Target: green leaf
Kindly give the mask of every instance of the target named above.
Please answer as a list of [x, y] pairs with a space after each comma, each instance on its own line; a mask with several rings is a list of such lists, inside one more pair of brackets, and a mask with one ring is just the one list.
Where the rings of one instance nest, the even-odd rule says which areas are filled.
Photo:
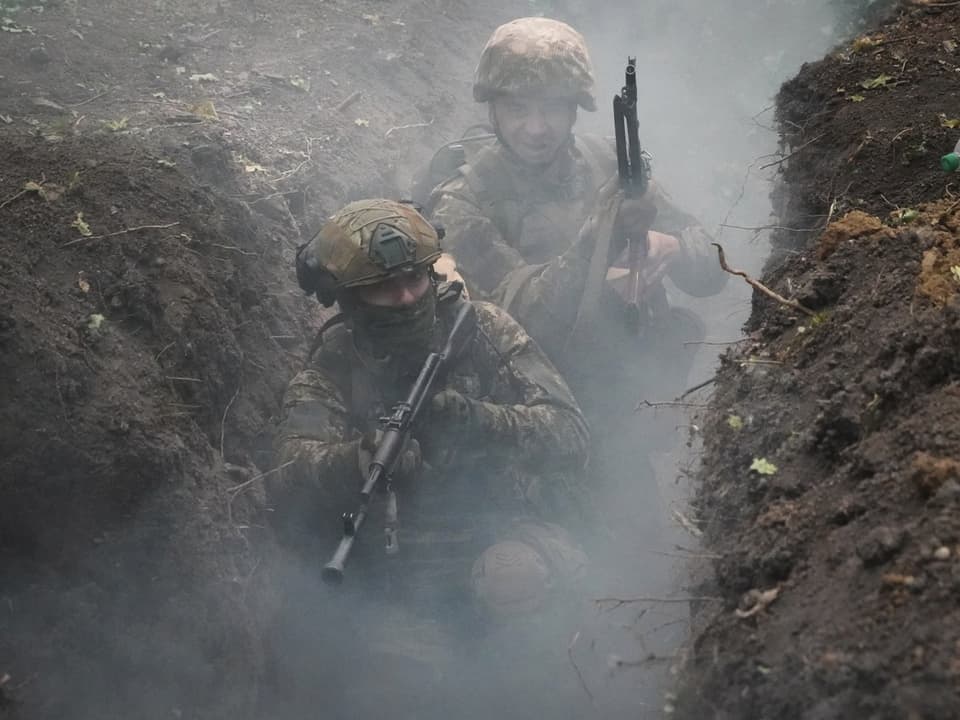
[[88, 319], [87, 328], [92, 331], [96, 331], [100, 329], [102, 324], [105, 320], [105, 316], [101, 314], [91, 314]]
[[112, 132], [119, 132], [127, 128], [129, 119], [126, 116], [118, 120], [108, 120], [102, 121], [105, 127]]
[[855, 94], [848, 97], [847, 99], [853, 102], [858, 103], [863, 102], [866, 98], [866, 96], [859, 94]]
[[879, 74], [877, 77], [865, 80], [860, 83], [860, 86], [864, 89], [868, 90], [887, 87], [890, 82], [894, 79], [893, 77], [885, 74]]
[[763, 475], [772, 475], [778, 472], [778, 467], [764, 458], [754, 458], [749, 469]]
[[92, 230], [83, 217], [83, 212], [78, 212], [75, 220], [71, 223], [71, 227], [76, 229], [82, 236], [87, 237], [92, 236]]
[[945, 128], [951, 129], [955, 129], [960, 128], [960, 118], [948, 118], [945, 113], [940, 113], [939, 116], [940, 121], [940, 125]]
[[744, 426], [743, 420], [737, 415], [730, 415], [727, 419], [727, 423], [730, 428], [736, 431], [741, 430]]

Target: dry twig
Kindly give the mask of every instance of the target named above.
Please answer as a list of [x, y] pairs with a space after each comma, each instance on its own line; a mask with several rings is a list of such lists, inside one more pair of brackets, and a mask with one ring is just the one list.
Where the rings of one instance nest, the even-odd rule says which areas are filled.
[[641, 400], [634, 409], [635, 412], [638, 411], [643, 407], [659, 408], [662, 407], [676, 407], [702, 409], [708, 406], [704, 404], [691, 403], [676, 401], [668, 401], [652, 402], [648, 400]]
[[702, 537], [703, 532], [697, 525], [678, 510], [672, 509], [672, 514], [679, 524], [692, 535], [697, 538]]
[[644, 596], [639, 596], [635, 597], [621, 598], [614, 597], [596, 598], [592, 601], [598, 605], [612, 605], [606, 610], [610, 611], [626, 605], [642, 603], [663, 604], [671, 604], [710, 601], [722, 599], [715, 596], [689, 596], [668, 598], [666, 597]]
[[69, 104], [65, 104], [65, 107], [71, 108], [75, 108], [83, 106], [109, 94], [110, 90], [107, 90], [80, 102], [76, 103]]
[[797, 301], [785, 298], [758, 281], [752, 278], [744, 271], [730, 268], [726, 261], [725, 253], [722, 247], [719, 243], [710, 243], [718, 249], [719, 264], [724, 271], [730, 274], [742, 277], [750, 286], [771, 298], [784, 305], [799, 311], [811, 317], [817, 316], [815, 312], [804, 306]]
[[402, 130], [427, 127], [432, 126], [434, 119], [429, 120], [431, 121], [425, 122], [415, 123], [392, 127], [387, 130], [384, 135], [385, 138], [389, 137], [393, 132]]
[[293, 459], [277, 467], [253, 477], [235, 486], [228, 488], [227, 492], [233, 495], [234, 497], [254, 483], [266, 477], [281, 471], [295, 462]]
[[650, 550], [651, 554], [684, 559], [700, 559], [717, 560], [722, 559], [722, 555], [707, 553], [679, 552], [674, 553], [674, 552], [655, 550]]
[[241, 388], [239, 384], [237, 389], [226, 406], [222, 416], [220, 430], [220, 451], [221, 459], [225, 460], [224, 449], [225, 427], [226, 419], [229, 411], [239, 394]]
[[579, 683], [592, 704], [594, 701], [594, 697], [588, 686], [582, 673], [573, 656], [573, 652], [580, 635], [579, 629], [572, 637], [567, 649], [568, 658], [578, 678]]
[[5, 207], [30, 191], [27, 189], [23, 189], [18, 192], [4, 200], [5, 201], [0, 202], [0, 209]]
[[167, 229], [179, 225], [179, 221], [174, 222], [162, 225], [148, 225], [138, 226], [100, 235], [93, 235], [81, 237], [64, 243], [61, 247], [66, 247], [86, 241], [96, 240], [113, 237], [143, 230], [154, 229]]
[[683, 343], [684, 346], [696, 346], [700, 345], [707, 346], [721, 346], [734, 345], [745, 341], [748, 338], [742, 338], [734, 341], [688, 341]]
[[766, 169], [773, 166], [780, 165], [793, 157], [812, 144], [823, 138], [826, 133], [822, 133], [804, 144], [803, 144], [787, 155], [774, 162], [763, 165], [758, 168], [761, 170]]
[[350, 94], [350, 95], [335, 107], [338, 112], [343, 112], [362, 97], [362, 91], [358, 90]]
[[678, 401], [681, 401], [689, 395], [712, 384], [717, 380], [716, 376], [715, 376], [690, 388], [685, 391], [678, 397]]
[[658, 662], [669, 662], [670, 658], [658, 656], [654, 653], [650, 653], [639, 660], [627, 660], [617, 657], [611, 657], [611, 664], [614, 669], [629, 667], [641, 667]]

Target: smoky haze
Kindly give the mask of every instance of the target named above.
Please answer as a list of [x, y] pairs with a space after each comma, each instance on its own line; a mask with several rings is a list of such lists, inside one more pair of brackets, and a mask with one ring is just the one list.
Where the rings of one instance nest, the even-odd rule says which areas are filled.
[[[676, 518], [692, 518], [682, 473], [696, 461], [696, 432], [688, 448], [691, 417], [675, 409], [647, 409], [622, 421], [636, 424], [637, 444], [608, 462], [613, 481], [597, 492], [598, 523], [587, 587], [559, 610], [513, 626], [479, 627], [472, 608], [461, 606], [427, 618], [410, 613], [399, 582], [382, 573], [382, 516], [371, 517], [342, 587], [331, 589], [320, 582], [320, 569], [337, 544], [340, 508], [318, 508], [306, 554], [295, 555], [260, 528], [261, 474], [231, 477], [230, 504], [216, 493], [206, 467], [241, 457], [269, 475], [272, 461], [265, 449], [230, 451], [231, 425], [247, 404], [273, 403], [272, 386], [255, 394], [231, 375], [225, 398], [196, 400], [214, 408], [210, 445], [178, 449], [177, 461], [156, 470], [160, 491], [110, 526], [84, 564], [47, 569], [27, 551], [20, 553], [0, 527], [0, 651], [14, 634], [20, 649], [32, 644], [57, 671], [34, 679], [29, 668], [5, 685], [6, 664], [0, 667], [0, 717], [9, 710], [5, 693], [40, 696], [41, 717], [125, 717], [160, 717], [355, 718], [612, 718], [657, 716], [669, 686], [669, 669], [688, 632], [688, 608], [682, 603], [594, 604], [593, 598], [676, 597], [690, 593], [685, 556], [697, 543]], [[258, 213], [308, 237], [339, 204], [365, 195], [405, 195], [409, 177], [429, 160], [429, 151], [460, 136], [450, 121], [486, 121], [486, 111], [472, 102], [469, 74], [489, 33], [506, 18], [505, 4], [439, 0], [382, 2], [229, 0], [203, 2], [172, 20], [164, 14], [179, 0], [144, 3], [116, 25], [116, 46], [93, 44], [94, 32], [116, 21], [96, 4], [38, 2], [14, 18], [26, 26], [65, 12], [73, 63], [60, 64], [61, 48], [41, 33], [22, 48], [37, 72], [70, 80], [68, 128], [148, 126], [141, 113], [177, 98], [173, 120], [209, 89], [229, 131], [198, 123], [200, 138], [172, 136], [162, 169], [191, 167], [185, 156], [206, 157], [212, 173], [203, 182], [249, 202], [236, 227], [226, 224], [220, 250], [262, 263], [262, 248], [240, 244], [238, 227]], [[749, 0], [544, 1], [512, 1], [510, 16], [541, 14], [568, 21], [586, 35], [598, 74], [599, 112], [581, 113], [576, 131], [611, 135], [611, 96], [620, 89], [626, 56], [637, 56], [640, 92], [640, 139], [653, 158], [653, 176], [724, 244], [732, 265], [757, 273], [768, 251], [766, 233], [725, 227], [774, 225], [769, 195], [779, 147], [771, 107], [777, 87], [805, 61], [816, 60], [847, 31], [850, 15], [833, 0]], [[736, 341], [750, 308], [750, 289], [734, 277], [721, 295], [699, 302], [675, 292], [672, 299], [697, 311], [707, 324], [707, 342]], [[670, 401], [678, 394], [656, 367], [641, 367], [642, 383], [622, 389], [629, 401]], [[149, 79], [123, 92], [102, 82], [119, 82], [110, 54], [139, 53]], [[223, 181], [238, 160], [248, 176], [291, 185], [239, 195]], [[697, 354], [688, 386], [711, 377], [718, 347], [680, 345], [676, 354]], [[237, 297], [269, 289], [292, 296], [293, 247], [284, 247], [283, 287], [261, 278]], [[157, 373], [179, 348], [165, 340], [140, 354], [153, 360], [143, 374]], [[19, 79], [0, 76], [1, 119], [21, 92]], [[248, 279], [221, 257], [225, 274], [211, 279], [212, 292]], [[279, 324], [268, 336], [273, 345], [299, 338], [300, 324]], [[369, 45], [374, 33], [405, 26], [404, 42]], [[482, 12], [490, 21], [467, 42], [457, 34]], [[131, 111], [118, 105], [96, 118], [99, 105], [128, 95], [138, 104]], [[103, 473], [144, 474], [136, 454], [126, 467], [103, 467]], [[304, 115], [287, 114], [280, 96], [304, 102]], [[180, 558], [198, 547], [179, 542], [181, 535], [205, 539], [196, 558]], [[162, 136], [167, 117], [130, 142]], [[262, 418], [247, 409], [242, 429], [252, 435]], [[151, 28], [151, 11], [169, 22], [170, 36]], [[74, 85], [69, 69], [89, 71], [88, 87]], [[154, 209], [129, 226], [166, 222]], [[296, 10], [316, 24], [286, 28]], [[206, 49], [219, 43], [223, 67], [214, 67]], [[245, 124], [263, 147], [243, 147]], [[214, 557], [227, 540], [237, 558]], [[238, 344], [229, 364], [245, 365]], [[250, 310], [249, 325], [270, 324]], [[205, 324], [206, 339], [215, 346], [219, 337]], [[165, 499], [170, 486], [179, 490], [175, 504]], [[236, 589], [227, 608], [223, 584]], [[263, 244], [289, 241], [264, 233]], [[173, 430], [155, 443], [176, 443]], [[192, 377], [166, 378], [200, 386]], [[104, 445], [127, 443], [112, 434]], [[70, 524], [57, 515], [50, 526]]]
[[[376, 643], [378, 633], [396, 634], [391, 640], [414, 653], [437, 654], [446, 669], [426, 680], [412, 671], [408, 679], [393, 666], [369, 670], [383, 673], [360, 691], [347, 687], [357, 679], [345, 670], [339, 697], [348, 707], [390, 705], [402, 715], [406, 700], [417, 717], [653, 717], [663, 705], [671, 665], [688, 632], [688, 607], [683, 603], [630, 604], [613, 610], [593, 604], [592, 598], [675, 597], [689, 593], [683, 549], [695, 549], [696, 541], [676, 519], [692, 517], [680, 468], [690, 469], [696, 456], [686, 443], [693, 422], [682, 411], [649, 409], [632, 420], [645, 435], [630, 455], [614, 459], [608, 471], [617, 476], [596, 498], [602, 519], [601, 540], [592, 546], [592, 574], [578, 611], [476, 636], [468, 630], [470, 611], [446, 619], [456, 630], [437, 630], [438, 640], [416, 633], [399, 610], [368, 598], [374, 587], [356, 576], [334, 594], [295, 572], [301, 614], [286, 628], [278, 671], [295, 674], [298, 667], [332, 667], [330, 654], [346, 647], [339, 669], [364, 663], [364, 643]], [[654, 177], [725, 246], [730, 263], [756, 274], [768, 253], [767, 230], [741, 230], [773, 225], [770, 193], [776, 167], [761, 168], [779, 158], [778, 137], [773, 128], [773, 97], [781, 83], [806, 62], [823, 56], [849, 26], [831, 0], [746, 2], [742, 1], [658, 0], [645, 2], [517, 3], [517, 16], [535, 11], [570, 22], [586, 36], [598, 74], [599, 112], [581, 113], [576, 131], [611, 135], [610, 99], [621, 87], [626, 56], [637, 56], [641, 141], [653, 157]], [[697, 311], [708, 325], [707, 342], [736, 341], [749, 312], [749, 288], [734, 280], [720, 296], [699, 302], [675, 292], [672, 299]], [[716, 361], [716, 346], [677, 346], [675, 352], [698, 354], [688, 385], [709, 379]], [[649, 366], [640, 385], [622, 391], [655, 402], [675, 399], [653, 393], [672, 384]], [[281, 693], [292, 717], [298, 716], [309, 693], [302, 683], [291, 693]], [[470, 650], [446, 657], [439, 637], [445, 633], [471, 645]], [[320, 633], [311, 620], [321, 606], [326, 617], [342, 619]], [[425, 711], [421, 704], [427, 686], [435, 699]], [[477, 56], [485, 38], [479, 36], [470, 51]], [[477, 107], [476, 121], [486, 120], [484, 109]], [[703, 393], [690, 400], [705, 402]]]

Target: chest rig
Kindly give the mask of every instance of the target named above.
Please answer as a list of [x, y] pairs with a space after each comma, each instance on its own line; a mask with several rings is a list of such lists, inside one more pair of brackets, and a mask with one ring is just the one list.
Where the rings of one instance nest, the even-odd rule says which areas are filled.
[[509, 160], [503, 147], [496, 143], [473, 148], [458, 171], [468, 184], [483, 214], [492, 221], [506, 242], [520, 252], [527, 263], [534, 264], [546, 262], [567, 250], [590, 209], [597, 186], [613, 171], [609, 150], [601, 138], [582, 136], [569, 150], [572, 161], [568, 172], [556, 182], [545, 182], [536, 175], [528, 175]]

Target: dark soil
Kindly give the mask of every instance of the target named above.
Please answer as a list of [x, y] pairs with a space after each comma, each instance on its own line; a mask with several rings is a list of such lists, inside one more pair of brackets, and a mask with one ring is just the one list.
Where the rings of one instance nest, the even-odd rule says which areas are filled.
[[[263, 528], [261, 474], [271, 470], [270, 442], [279, 398], [322, 318], [292, 282], [292, 253], [335, 207], [360, 194], [403, 195], [419, 152], [454, 137], [471, 122], [474, 109], [453, 104], [466, 96], [475, 48], [508, 10], [462, 3], [421, 0], [394, 3], [329, 1], [275, 4], [200, 2], [58, 4], [3, 15], [19, 32], [0, 32], [0, 486], [0, 716], [21, 718], [252, 717], [265, 674], [265, 630], [275, 594], [263, 572], [271, 541]], [[429, 21], [431, 49], [423, 48]]]
[[899, 19], [842, 47], [824, 60], [804, 65], [796, 77], [784, 84], [779, 96], [777, 114], [789, 159], [781, 167], [786, 192], [781, 200], [780, 216], [792, 218], [799, 232], [783, 232], [773, 239], [781, 247], [801, 249], [811, 240], [808, 228], [822, 227], [825, 217], [836, 218], [854, 208], [881, 216], [941, 197], [949, 182], [958, 183], [940, 170], [939, 158], [954, 148], [960, 128], [947, 127], [960, 119], [957, 95], [960, 84], [960, 32], [956, 7], [932, 6], [902, 10]]
[[[805, 69], [782, 89], [778, 104], [785, 134], [794, 148], [811, 143], [785, 161], [785, 226], [797, 227], [811, 216], [838, 218], [821, 238], [810, 232], [779, 239], [791, 251], [772, 264], [763, 282], [809, 307], [813, 315], [796, 312], [755, 293], [750, 337], [725, 355], [705, 427], [705, 451], [696, 506], [707, 549], [719, 557], [697, 595], [717, 598], [702, 602], [675, 709], [682, 718], [952, 718], [960, 707], [960, 462], [960, 283], [950, 269], [960, 266], [960, 200], [955, 179], [940, 172], [937, 159], [954, 146], [960, 130], [942, 127], [939, 116], [960, 117], [955, 91], [960, 87], [959, 7], [913, 8], [871, 36], [874, 46], [854, 52], [851, 46]], [[882, 73], [906, 82], [888, 89], [864, 90], [857, 84]], [[846, 99], [857, 92], [866, 96], [862, 103]]]

